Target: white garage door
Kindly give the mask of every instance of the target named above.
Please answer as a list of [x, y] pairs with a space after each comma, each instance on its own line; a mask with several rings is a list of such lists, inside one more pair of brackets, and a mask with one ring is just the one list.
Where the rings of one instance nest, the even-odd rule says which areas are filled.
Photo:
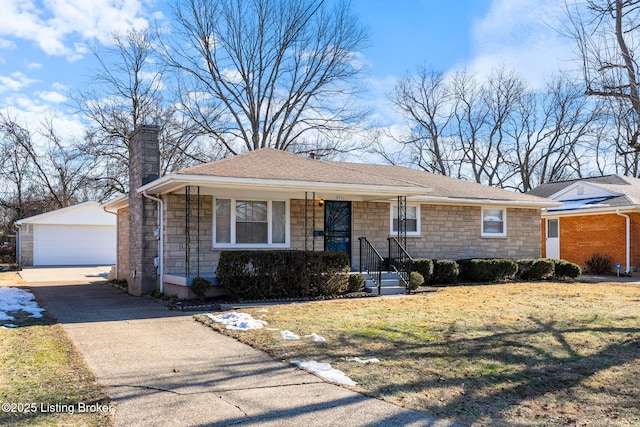
[[34, 265], [105, 265], [116, 264], [116, 228], [112, 226], [48, 225], [35, 225], [34, 232]]

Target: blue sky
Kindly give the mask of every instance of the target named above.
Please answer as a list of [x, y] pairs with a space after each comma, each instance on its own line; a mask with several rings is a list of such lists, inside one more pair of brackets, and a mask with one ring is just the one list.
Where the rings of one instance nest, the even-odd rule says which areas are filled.
[[[385, 98], [397, 80], [424, 64], [444, 73], [463, 66], [479, 74], [488, 73], [491, 68], [505, 64], [520, 73], [533, 85], [537, 85], [572, 57], [570, 42], [555, 31], [563, 0], [352, 0], [353, 11], [370, 31], [370, 46], [361, 53], [369, 65], [370, 95], [380, 116], [391, 122], [395, 120]], [[0, 0], [0, 110], [20, 118], [30, 127], [35, 128], [44, 118], [51, 119], [67, 133], [76, 134], [82, 129], [70, 106], [69, 94], [90, 83], [89, 76], [95, 64], [89, 49], [90, 44], [99, 46], [109, 43], [109, 32], [131, 25], [142, 26], [154, 18], [170, 21], [171, 15], [165, 2], [160, 0]]]

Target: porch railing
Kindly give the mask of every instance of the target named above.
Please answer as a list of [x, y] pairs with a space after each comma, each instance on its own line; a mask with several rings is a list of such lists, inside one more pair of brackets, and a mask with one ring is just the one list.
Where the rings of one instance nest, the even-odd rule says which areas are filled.
[[401, 279], [404, 283], [408, 293], [410, 292], [409, 281], [413, 259], [407, 251], [405, 247], [400, 243], [396, 237], [388, 237], [389, 249], [389, 269], [397, 272]]
[[384, 264], [384, 259], [370, 242], [364, 237], [359, 237], [360, 249], [360, 274], [364, 271], [371, 277], [378, 290], [378, 295], [381, 295], [382, 267]]

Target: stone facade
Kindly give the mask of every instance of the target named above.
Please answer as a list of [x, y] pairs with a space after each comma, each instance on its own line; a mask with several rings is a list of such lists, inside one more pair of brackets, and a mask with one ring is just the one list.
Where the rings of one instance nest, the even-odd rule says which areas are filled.
[[129, 242], [128, 285], [129, 293], [136, 295], [149, 294], [158, 287], [158, 275], [154, 260], [158, 255], [158, 240], [154, 234], [157, 227], [157, 202], [147, 198], [136, 192], [140, 187], [154, 180], [159, 177], [160, 163], [158, 136], [158, 128], [154, 126], [140, 126], [135, 131], [131, 139], [129, 149], [129, 187]]
[[122, 209], [118, 210], [117, 215], [117, 273], [116, 278], [119, 280], [127, 280], [129, 276], [129, 208], [127, 207]]
[[[507, 209], [507, 236], [498, 238], [481, 237], [481, 207], [465, 206], [421, 205], [421, 237], [407, 236], [407, 244], [410, 254], [416, 258], [449, 259], [453, 260], [476, 257], [519, 258], [536, 258], [540, 256], [540, 211], [536, 209]], [[364, 236], [375, 246], [382, 256], [388, 256], [388, 238], [391, 234], [390, 204], [382, 202], [352, 202], [352, 270], [356, 271], [359, 267], [359, 237]], [[186, 275], [187, 261], [185, 224], [186, 212], [185, 194], [174, 194], [165, 197], [165, 274]], [[198, 240], [200, 246], [200, 270], [202, 276], [213, 276], [222, 250], [213, 249], [213, 197], [202, 196], [200, 218], [200, 236], [199, 241], [196, 232], [197, 205], [196, 196], [191, 197], [191, 236], [189, 270], [191, 276], [196, 274]], [[304, 200], [290, 200], [290, 217], [291, 249], [303, 251], [305, 240], [304, 228], [305, 218]], [[313, 250], [313, 243], [311, 239], [315, 239], [315, 251], [321, 251], [325, 248], [323, 236], [312, 237], [312, 211], [307, 214], [309, 235], [307, 241], [307, 250]], [[324, 229], [324, 208], [316, 202], [316, 231]]]
[[[165, 274], [174, 274], [192, 276], [198, 275], [198, 258], [200, 274], [204, 276], [211, 276], [215, 270], [219, 254], [212, 250], [213, 236], [213, 218], [212, 214], [213, 196], [201, 196], [200, 205], [200, 216], [198, 221], [198, 200], [196, 194], [196, 188], [191, 188], [189, 216], [189, 242], [187, 246], [187, 238], [186, 221], [187, 215], [185, 194], [173, 194], [165, 196], [164, 229], [164, 266]], [[200, 230], [198, 235], [198, 226]]]

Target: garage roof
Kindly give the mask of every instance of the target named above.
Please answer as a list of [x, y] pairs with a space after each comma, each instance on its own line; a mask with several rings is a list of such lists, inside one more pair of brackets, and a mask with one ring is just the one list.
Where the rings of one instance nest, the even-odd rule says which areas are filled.
[[16, 221], [16, 225], [29, 224], [66, 225], [116, 225], [116, 216], [110, 213], [105, 212], [99, 203], [92, 201], [82, 203]]

